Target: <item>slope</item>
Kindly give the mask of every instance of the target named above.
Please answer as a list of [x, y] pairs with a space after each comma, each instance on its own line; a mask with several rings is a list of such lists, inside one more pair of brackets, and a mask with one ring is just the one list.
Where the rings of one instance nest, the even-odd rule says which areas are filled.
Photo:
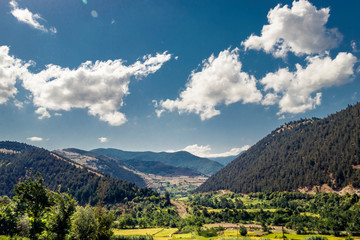
[[156, 161], [144, 161], [133, 159], [135, 160], [127, 160], [126, 163], [134, 168], [139, 171], [145, 173], [149, 174], [153, 174], [166, 177], [172, 177], [187, 176], [192, 177], [199, 176], [203, 175], [201, 173], [187, 168], [176, 167], [171, 165], [166, 164]]
[[92, 150], [92, 151], [109, 157], [124, 161], [133, 159], [145, 161], [156, 161], [171, 165], [178, 167], [187, 168], [194, 170], [207, 175], [211, 175], [215, 173], [223, 167], [220, 163], [206, 158], [201, 158], [184, 151], [174, 152], [175, 153], [162, 152], [158, 153], [147, 151], [149, 152], [138, 152], [124, 151], [117, 149], [110, 148], [106, 149], [102, 148]]
[[126, 181], [134, 183], [139, 186], [142, 187], [146, 186], [145, 180], [129, 169], [129, 166], [122, 162], [97, 153], [73, 148], [67, 148], [69, 149], [57, 150], [53, 151], [57, 154], [67, 158], [79, 164], [101, 172], [108, 174], [113, 177]]
[[89, 203], [94, 204], [100, 201], [107, 203], [115, 203], [133, 199], [137, 196], [150, 196], [157, 193], [150, 189], [146, 188], [139, 188], [134, 184], [109, 177], [77, 164], [44, 149], [16, 142], [0, 142], [0, 195], [13, 195], [13, 188], [16, 183], [38, 172], [43, 176], [45, 185], [52, 190], [68, 191], [78, 200], [80, 204], [85, 204]]
[[208, 158], [214, 161], [218, 162], [223, 165], [225, 166], [229, 163], [235, 159], [240, 155], [242, 154], [242, 152], [236, 156], [222, 157], [212, 158]]
[[360, 103], [322, 119], [307, 119], [289, 123], [282, 126], [272, 132], [205, 182], [197, 191], [203, 192], [226, 189], [236, 192], [281, 191], [285, 190], [289, 191], [304, 187], [321, 186], [325, 183], [332, 188], [338, 190], [350, 185], [356, 188], [360, 187]]

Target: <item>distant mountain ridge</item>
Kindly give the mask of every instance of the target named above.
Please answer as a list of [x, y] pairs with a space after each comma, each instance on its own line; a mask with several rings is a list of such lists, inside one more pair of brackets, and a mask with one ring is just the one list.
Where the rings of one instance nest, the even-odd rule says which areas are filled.
[[77, 200], [80, 204], [95, 204], [100, 201], [104, 203], [117, 203], [131, 200], [137, 196], [151, 196], [157, 193], [148, 188], [138, 188], [135, 184], [116, 179], [75, 163], [70, 160], [56, 154], [45, 149], [32, 146], [22, 143], [7, 141], [0, 141], [0, 195], [4, 195], [13, 196], [13, 187], [21, 180], [38, 172], [44, 177], [44, 183], [50, 190], [65, 192], [69, 191]]
[[186, 168], [177, 167], [160, 162], [156, 161], [145, 161], [133, 159], [134, 160], [127, 160], [126, 163], [127, 164], [133, 167], [137, 170], [144, 173], [158, 175], [166, 177], [171, 177], [188, 176], [192, 177], [196, 176], [200, 176], [203, 175], [199, 172]]
[[161, 152], [157, 153], [149, 151], [143, 152], [139, 152], [125, 151], [117, 149], [111, 148], [98, 148], [90, 151], [93, 152], [98, 153], [121, 161], [125, 161], [134, 159], [144, 161], [155, 161], [178, 167], [191, 169], [197, 171], [206, 175], [211, 175], [215, 173], [221, 169], [223, 165], [215, 161], [205, 158], [198, 157], [188, 152], [184, 151], [174, 152], [175, 153]]
[[199, 176], [203, 175], [199, 172], [186, 168], [177, 167], [156, 161], [145, 161], [134, 159], [124, 161], [115, 159], [101, 154], [89, 151], [73, 148], [68, 148], [61, 150], [55, 150], [54, 152], [60, 155], [70, 159], [75, 162], [79, 164], [99, 171], [108, 174], [113, 177], [126, 181], [132, 182], [140, 186], [146, 186], [146, 184], [140, 173], [153, 174], [161, 176], [169, 177], [188, 176], [194, 177], [195, 176]]
[[286, 124], [276, 129], [214, 175], [198, 188], [197, 192], [205, 192], [223, 189], [244, 193], [264, 191], [293, 191], [302, 188], [321, 186], [326, 185], [335, 190], [343, 189], [347, 186], [360, 187], [360, 103], [322, 119], [303, 119]]
[[134, 183], [138, 186], [142, 187], [146, 186], [145, 180], [132, 171], [128, 169], [130, 166], [121, 161], [116, 160], [103, 155], [97, 153], [74, 148], [69, 148], [65, 149], [52, 151], [62, 156], [70, 159], [75, 162], [79, 164], [99, 171], [108, 174], [113, 177], [126, 181]]

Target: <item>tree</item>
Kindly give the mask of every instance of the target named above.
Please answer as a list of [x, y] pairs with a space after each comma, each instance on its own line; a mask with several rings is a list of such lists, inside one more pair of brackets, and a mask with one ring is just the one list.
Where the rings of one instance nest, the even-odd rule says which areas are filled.
[[96, 234], [98, 226], [94, 213], [91, 207], [89, 205], [85, 207], [78, 206], [72, 218], [71, 237], [72, 239], [81, 240], [92, 240], [96, 239]]
[[37, 173], [34, 178], [35, 179], [28, 178], [23, 182], [16, 185], [14, 189], [16, 195], [15, 195], [14, 199], [16, 203], [17, 211], [20, 213], [25, 213], [28, 215], [30, 222], [30, 239], [38, 239], [40, 235], [45, 228], [45, 221], [43, 221], [44, 214], [46, 213], [53, 204], [53, 201], [48, 190], [44, 187], [43, 179], [39, 173]]
[[171, 205], [170, 200], [170, 195], [168, 191], [166, 191], [165, 194], [165, 207], [168, 206], [170, 206]]
[[2, 198], [0, 196], [0, 235], [8, 235], [13, 236], [16, 232], [18, 218], [15, 209], [13, 202], [7, 197]]
[[99, 240], [110, 240], [110, 239], [113, 234], [111, 227], [114, 220], [114, 215], [111, 211], [107, 211], [106, 209], [99, 205], [94, 208], [94, 212], [98, 225], [98, 227], [96, 235], [96, 239]]
[[242, 236], [246, 236], [247, 234], [247, 230], [245, 226], [241, 225], [239, 231], [240, 235]]
[[52, 239], [57, 240], [63, 240], [69, 232], [71, 228], [71, 217], [75, 211], [76, 201], [69, 194], [65, 193], [54, 193], [54, 197], [55, 199], [56, 205], [52, 207], [51, 213], [48, 222], [48, 228]]

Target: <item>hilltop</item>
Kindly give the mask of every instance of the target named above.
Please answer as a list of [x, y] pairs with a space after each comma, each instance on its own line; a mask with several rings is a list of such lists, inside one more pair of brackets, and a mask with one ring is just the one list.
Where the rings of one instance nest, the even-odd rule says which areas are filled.
[[206, 181], [197, 191], [204, 192], [222, 189], [245, 193], [254, 192], [292, 191], [308, 189], [317, 189], [321, 187], [334, 190], [340, 190], [346, 187], [360, 188], [360, 105], [359, 103], [322, 119], [303, 119], [285, 124], [273, 131]]

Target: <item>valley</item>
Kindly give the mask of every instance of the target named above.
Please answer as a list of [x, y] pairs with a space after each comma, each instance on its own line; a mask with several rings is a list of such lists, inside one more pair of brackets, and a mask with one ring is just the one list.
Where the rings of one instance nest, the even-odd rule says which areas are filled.
[[[22, 143], [6, 141], [0, 143], [0, 189], [3, 196], [0, 200], [0, 224], [8, 227], [1, 229], [0, 234], [8, 235], [14, 234], [35, 239], [44, 234], [56, 236], [53, 217], [60, 216], [59, 208], [69, 212], [67, 229], [71, 235], [76, 233], [71, 215], [91, 214], [80, 218], [88, 219], [93, 213], [97, 227], [98, 234], [108, 234], [106, 239], [286, 239], [360, 239], [360, 192], [359, 163], [360, 149], [356, 142], [360, 142], [360, 103], [322, 119], [306, 119], [288, 123], [276, 129], [222, 169], [210, 176], [196, 170], [200, 165], [194, 161], [199, 160], [202, 165], [201, 170], [214, 166], [212, 161], [182, 152], [172, 155], [167, 153], [129, 152], [114, 149], [89, 151], [72, 148], [50, 151]], [[50, 208], [44, 208], [38, 218], [45, 223], [34, 238], [30, 230], [37, 221], [30, 219], [25, 232], [19, 232], [20, 217], [28, 219], [25, 214], [32, 214], [28, 196], [36, 197], [41, 192], [48, 201]], [[19, 205], [21, 198], [28, 206], [27, 211]], [[42, 191], [36, 191], [31, 187], [34, 183]], [[181, 166], [180, 162], [184, 162], [193, 169]], [[176, 161], [173, 166], [167, 157]], [[107, 218], [107, 224], [103, 222]]]

